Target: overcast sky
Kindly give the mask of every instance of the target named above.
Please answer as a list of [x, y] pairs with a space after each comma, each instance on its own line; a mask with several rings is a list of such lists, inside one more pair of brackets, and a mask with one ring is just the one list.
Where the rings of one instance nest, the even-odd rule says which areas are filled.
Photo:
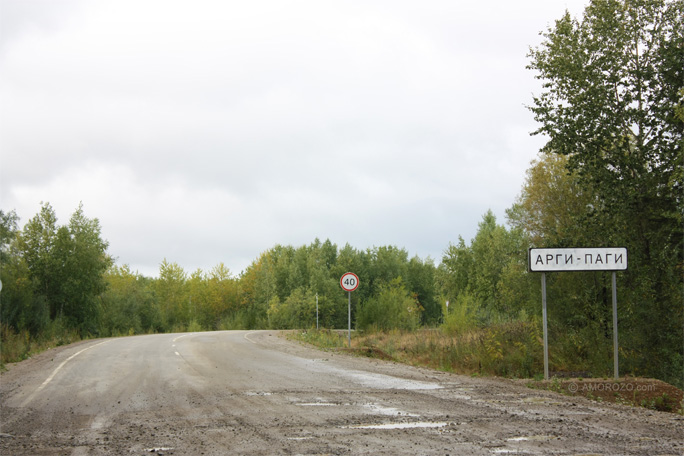
[[328, 238], [340, 247], [348, 243], [359, 249], [390, 244], [408, 249], [409, 254], [440, 261], [443, 251], [461, 235], [469, 242], [486, 210], [492, 209], [502, 224], [544, 139], [528, 135], [537, 127], [527, 106], [541, 85], [526, 68], [528, 48], [541, 42], [540, 34], [566, 11], [580, 16], [589, 0], [375, 1], [303, 1], [117, 0], [108, 1], [0, 0], [0, 209], [18, 211], [21, 226], [39, 211], [41, 201], [51, 203], [63, 225], [82, 201], [86, 216], [99, 219], [112, 256], [143, 274], [154, 277], [163, 258], [176, 262], [190, 272], [198, 268], [208, 270], [222, 261], [237, 275], [264, 251], [278, 244], [301, 245]]

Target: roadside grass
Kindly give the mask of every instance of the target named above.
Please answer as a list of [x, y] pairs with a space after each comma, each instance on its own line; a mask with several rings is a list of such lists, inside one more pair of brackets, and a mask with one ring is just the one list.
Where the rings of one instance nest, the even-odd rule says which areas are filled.
[[[536, 328], [532, 323], [522, 322], [512, 322], [485, 328], [476, 328], [454, 334], [449, 334], [439, 329], [421, 329], [414, 331], [399, 330], [354, 332], [352, 339], [352, 351], [365, 356], [374, 356], [412, 365], [428, 367], [444, 371], [470, 375], [488, 375], [519, 378], [530, 378], [536, 372], [543, 369], [543, 357]], [[347, 350], [347, 331], [320, 330], [310, 329], [291, 333], [290, 337], [321, 348]]]
[[[288, 337], [326, 350], [332, 350], [381, 359], [470, 376], [493, 376], [527, 380], [526, 385], [531, 388], [552, 390], [562, 394], [581, 395], [590, 399], [613, 402], [684, 414], [684, 402], [682, 390], [660, 380], [624, 378], [615, 383], [605, 380], [611, 375], [608, 363], [600, 359], [596, 362], [592, 359], [578, 355], [577, 348], [571, 339], [555, 346], [550, 362], [557, 374], [565, 378], [555, 377], [548, 381], [543, 381], [543, 343], [541, 331], [538, 324], [528, 321], [515, 321], [494, 324], [487, 327], [463, 327], [455, 331], [442, 328], [428, 329], [352, 332], [351, 349], [347, 347], [347, 332], [324, 329], [320, 330], [312, 329], [288, 332]], [[626, 394], [615, 394], [615, 388], [620, 388]], [[580, 388], [576, 385], [596, 385]]]
[[291, 331], [286, 334], [288, 338], [310, 344], [322, 349], [339, 349], [347, 347], [347, 334], [342, 332], [328, 329], [308, 329], [310, 330]]
[[66, 328], [59, 319], [50, 323], [46, 329], [38, 336], [31, 336], [28, 330], [16, 331], [4, 324], [0, 326], [0, 371], [4, 371], [6, 368], [5, 364], [17, 362], [27, 359], [33, 355], [54, 347], [65, 345], [82, 340], [79, 334], [76, 330]]

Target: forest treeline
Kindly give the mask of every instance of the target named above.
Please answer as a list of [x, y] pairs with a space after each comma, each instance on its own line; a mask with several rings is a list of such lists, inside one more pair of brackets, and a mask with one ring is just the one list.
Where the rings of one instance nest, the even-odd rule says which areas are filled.
[[[684, 387], [684, 104], [683, 1], [637, 1], [593, 0], [581, 20], [565, 15], [543, 34], [544, 42], [530, 53], [530, 68], [543, 83], [543, 93], [534, 97], [531, 110], [549, 141], [527, 172], [521, 191], [501, 222], [489, 211], [485, 212], [472, 240], [456, 237], [437, 262], [410, 256], [403, 247], [383, 246], [360, 249], [317, 239], [305, 246], [277, 245], [262, 253], [237, 276], [220, 263], [211, 270], [186, 271], [176, 262], [163, 260], [156, 278], [145, 277], [111, 259], [97, 219], [89, 219], [80, 205], [66, 225], [58, 225], [53, 208], [47, 203], [22, 228], [14, 211], [0, 213], [0, 276], [3, 286], [0, 296], [3, 356], [9, 339], [32, 340], [69, 331], [83, 337], [197, 330], [316, 327], [316, 300], [322, 328], [347, 328], [347, 296], [338, 283], [342, 274], [351, 270], [360, 277], [360, 286], [352, 295], [353, 327], [365, 330], [415, 329], [422, 326], [441, 327], [446, 335], [493, 327], [504, 334], [508, 325], [524, 322], [523, 342], [514, 336], [484, 343], [534, 346], [531, 356], [540, 357], [541, 296], [539, 275], [527, 272], [527, 252], [530, 247], [627, 247], [629, 256], [629, 270], [617, 274], [621, 374], [655, 377]], [[547, 273], [551, 368], [569, 364], [586, 366], [595, 376], [612, 374], [612, 312], [610, 272]]]

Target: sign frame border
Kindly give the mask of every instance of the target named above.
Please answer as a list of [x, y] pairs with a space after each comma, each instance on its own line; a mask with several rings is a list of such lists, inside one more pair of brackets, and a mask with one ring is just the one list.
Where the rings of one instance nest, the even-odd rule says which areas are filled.
[[[351, 272], [346, 272], [341, 276], [340, 281], [340, 285], [343, 290], [348, 292], [352, 292], [357, 290], [359, 286], [360, 282], [359, 278], [358, 277], [355, 273]], [[356, 286], [352, 289], [346, 289], [342, 282], [347, 275], [353, 275], [356, 280]]]
[[[621, 271], [625, 271], [628, 269], [629, 249], [626, 247], [561, 247], [557, 248], [551, 247], [529, 247], [528, 252], [527, 271], [530, 273], [539, 273], [572, 272], [602, 272]], [[590, 268], [570, 269], [546, 270], [532, 270], [532, 250], [584, 250], [584, 249], [588, 250], [609, 249], [624, 249], [626, 266], [622, 269], [595, 269]]]

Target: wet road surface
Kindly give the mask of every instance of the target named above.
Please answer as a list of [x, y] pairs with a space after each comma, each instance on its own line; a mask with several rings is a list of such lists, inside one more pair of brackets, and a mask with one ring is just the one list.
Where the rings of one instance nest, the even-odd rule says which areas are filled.
[[359, 454], [492, 455], [601, 454], [660, 455], [684, 453], [684, 419], [677, 415], [596, 402], [531, 389], [510, 380], [473, 378], [311, 349], [285, 339], [270, 331], [226, 331], [218, 332], [154, 335], [87, 341], [49, 351], [14, 366], [0, 376], [0, 455], [182, 455]]

